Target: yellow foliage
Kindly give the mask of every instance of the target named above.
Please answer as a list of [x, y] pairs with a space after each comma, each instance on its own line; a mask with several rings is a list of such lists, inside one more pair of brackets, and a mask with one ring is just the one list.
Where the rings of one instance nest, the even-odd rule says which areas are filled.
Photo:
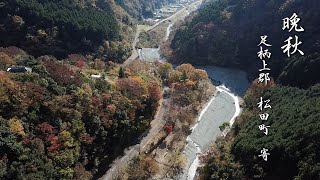
[[169, 63], [164, 63], [160, 65], [159, 69], [159, 73], [162, 78], [168, 78], [168, 77], [171, 71], [172, 73], [173, 69], [173, 68], [171, 64]]
[[24, 131], [24, 128], [22, 124], [22, 121], [15, 116], [16, 117], [11, 118], [8, 122], [8, 125], [11, 131], [16, 134], [21, 136], [25, 136], [26, 135]]
[[74, 142], [74, 139], [72, 137], [70, 132], [65, 130], [64, 129], [61, 133], [60, 131], [59, 138], [62, 142], [63, 142], [64, 146], [68, 147], [72, 147]]
[[182, 72], [178, 71], [172, 71], [174, 72], [170, 73], [170, 75], [169, 79], [172, 83], [175, 82], [180, 82], [180, 80], [182, 76]]
[[83, 69], [82, 72], [86, 74], [93, 75], [95, 74], [99, 74], [99, 71], [94, 69]]
[[81, 97], [87, 96], [90, 97], [92, 96], [92, 90], [89, 84], [86, 83], [82, 85], [78, 92], [78, 95]]

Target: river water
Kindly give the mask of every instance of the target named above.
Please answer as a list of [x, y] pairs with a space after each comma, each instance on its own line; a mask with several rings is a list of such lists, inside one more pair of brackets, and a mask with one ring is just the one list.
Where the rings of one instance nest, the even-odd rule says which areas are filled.
[[[239, 100], [245, 93], [248, 87], [249, 83], [247, 78], [247, 74], [243, 71], [235, 69], [210, 66], [206, 66], [197, 68], [207, 71], [209, 77], [217, 88], [215, 95], [208, 101], [205, 107], [200, 113], [196, 124], [191, 128], [192, 132], [187, 138], [187, 144], [184, 150], [184, 153], [188, 160], [187, 165], [182, 174], [178, 175], [175, 179], [182, 180], [194, 180], [198, 166], [200, 162], [198, 156], [210, 148], [210, 147], [221, 134], [219, 127], [225, 122], [229, 122], [231, 126], [235, 119], [241, 112]], [[160, 50], [159, 48], [143, 48], [138, 50], [139, 59], [152, 62], [161, 59]], [[166, 35], [164, 39], [165, 41], [169, 38], [173, 24], [172, 22], [167, 28]]]
[[180, 180], [193, 180], [196, 174], [196, 171], [199, 165], [199, 161], [198, 156], [199, 155], [209, 149], [209, 148], [221, 134], [219, 127], [221, 125], [225, 122], [229, 122], [231, 126], [232, 125], [236, 117], [240, 114], [241, 110], [239, 104], [239, 97], [243, 96], [249, 84], [246, 73], [242, 71], [234, 69], [206, 66], [208, 67], [196, 67], [206, 70], [210, 78], [214, 81], [220, 84], [217, 88], [216, 94], [212, 97], [201, 112], [198, 118], [198, 121], [192, 129], [192, 133], [188, 136], [187, 140], [187, 144], [185, 148], [184, 153], [188, 160], [187, 167], [182, 174], [177, 177]]

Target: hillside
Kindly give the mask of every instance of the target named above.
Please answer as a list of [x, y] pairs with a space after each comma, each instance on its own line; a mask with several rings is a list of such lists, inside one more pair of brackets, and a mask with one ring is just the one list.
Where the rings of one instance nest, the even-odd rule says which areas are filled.
[[[13, 47], [8, 48], [0, 48], [1, 69], [10, 65], [27, 66], [32, 68], [32, 72], [24, 73], [12, 73], [0, 71], [0, 179], [10, 180], [15, 179], [77, 179], [82, 180], [100, 177], [108, 169], [108, 165], [123, 152], [123, 149], [135, 143], [138, 137], [147, 129], [157, 110], [161, 96], [161, 80], [157, 75], [141, 68], [150, 69], [155, 68], [143, 63], [137, 64], [132, 64], [130, 68], [124, 70], [112, 62], [106, 63], [100, 60], [92, 60], [79, 55], [73, 55], [61, 61], [49, 56], [44, 56], [37, 58], [28, 55], [20, 49]], [[100, 74], [101, 78], [92, 76]]]
[[[298, 58], [291, 58], [287, 60], [287, 56], [283, 53], [281, 48], [288, 37], [295, 34], [282, 30], [284, 17], [291, 17], [294, 11], [300, 19], [299, 26], [303, 27], [305, 31], [297, 34], [303, 43], [299, 48], [307, 55], [311, 55], [319, 51], [320, 28], [319, 13], [320, 6], [319, 1], [315, 0], [302, 1], [298, 0], [282, 0], [276, 1], [270, 0], [264, 1], [252, 0], [254, 1], [240, 0], [219, 0], [217, 1], [210, 1], [197, 13], [193, 19], [185, 23], [177, 32], [172, 42], [171, 46], [174, 51], [174, 55], [173, 62], [189, 62], [193, 64], [206, 65], [210, 64], [214, 65], [241, 68], [250, 73], [251, 80], [256, 77], [257, 69], [262, 66], [256, 55], [258, 51], [257, 46], [260, 40], [260, 36], [264, 35], [268, 35], [268, 42], [273, 46], [268, 50], [272, 52], [272, 57], [268, 64], [272, 70], [271, 74], [276, 78], [282, 73], [283, 67], [288, 71], [288, 66], [292, 67], [293, 61], [297, 61]], [[319, 68], [317, 57], [313, 56], [313, 65]], [[314, 71], [305, 73], [312, 73], [305, 76], [307, 77], [316, 75]], [[311, 62], [306, 60], [304, 64]], [[307, 83], [303, 87], [311, 85]]]
[[[237, 120], [226, 137], [221, 137], [211, 149], [201, 158], [205, 165], [198, 170], [200, 179], [263, 179], [267, 180], [294, 179], [305, 180], [320, 179], [319, 152], [320, 125], [318, 120], [320, 115], [319, 93], [320, 81], [318, 70], [320, 66], [319, 44], [320, 40], [320, 26], [319, 15], [320, 5], [319, 1], [282, 0], [276, 1], [219, 0], [217, 1], [208, 1], [197, 14], [183, 25], [176, 33], [171, 46], [174, 52], [172, 62], [188, 62], [199, 65], [213, 65], [240, 68], [247, 71], [252, 84], [246, 93], [243, 106], [244, 110], [241, 116]], [[266, 87], [257, 83], [258, 73], [262, 66], [261, 60], [257, 56], [259, 42], [262, 35], [268, 35], [268, 43], [273, 46], [268, 48], [272, 53], [271, 58], [266, 62], [271, 70], [270, 74], [273, 78]], [[257, 106], [261, 96], [265, 99], [270, 99], [271, 108], [266, 111], [270, 115], [264, 125], [270, 126], [268, 135], [263, 134], [259, 127], [262, 123], [259, 117], [260, 112]], [[288, 58], [281, 49], [288, 37], [297, 35], [302, 43], [298, 48], [304, 51], [304, 56], [298, 53]], [[288, 32], [283, 30], [283, 18], [291, 17], [295, 12], [300, 19], [298, 26], [304, 28], [305, 32]], [[263, 161], [259, 156], [261, 148], [267, 148], [270, 154], [267, 161]]]
[[[245, 99], [247, 107], [245, 111], [237, 120], [231, 132], [228, 137], [217, 142], [217, 144], [205, 158], [206, 165], [200, 169], [200, 175], [201, 179], [216, 179], [220, 178], [227, 179], [263, 179], [267, 180], [294, 179], [304, 180], [319, 179], [320, 177], [319, 154], [320, 150], [319, 142], [320, 134], [319, 128], [320, 106], [320, 84], [316, 84], [306, 90], [302, 90], [297, 88], [280, 86], [273, 87], [266, 91], [253, 84], [248, 91]], [[255, 105], [261, 95], [270, 100], [272, 108], [267, 111], [270, 115], [267, 122], [265, 124], [270, 126], [268, 137], [257, 127], [261, 124], [258, 115], [258, 109]], [[267, 162], [258, 157], [262, 148], [267, 148], [270, 155]], [[254, 93], [259, 91], [264, 93]]]
[[6, 2], [1, 9], [1, 22], [4, 22], [0, 29], [1, 37], [1, 46], [18, 46], [35, 56], [39, 56], [49, 54], [61, 57], [66, 57], [66, 55], [79, 52], [92, 52], [97, 49], [98, 44], [101, 44], [103, 39], [110, 40], [116, 40], [119, 36], [119, 27], [109, 6], [103, 6], [104, 10], [97, 10], [92, 4], [81, 4], [76, 1], [70, 1], [66, 0], [60, 1], [34, 0], [32, 1], [18, 0]]
[[78, 1], [66, 0], [59, 1], [39, 0], [34, 0], [30, 1], [22, 0], [3, 1], [0, 8], [0, 47], [16, 46], [36, 57], [44, 55], [52, 55], [58, 58], [65, 58], [71, 54], [79, 54], [93, 56], [105, 61], [122, 62], [130, 55], [131, 49], [131, 41], [133, 40], [135, 27], [133, 22], [145, 16], [152, 15], [155, 8], [167, 3], [167, 1], [156, 0], [150, 1], [123, 1], [85, 0]]

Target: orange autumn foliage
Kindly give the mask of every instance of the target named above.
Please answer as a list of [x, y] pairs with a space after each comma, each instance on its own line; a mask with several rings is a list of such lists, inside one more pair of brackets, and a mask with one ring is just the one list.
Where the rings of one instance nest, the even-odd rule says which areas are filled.
[[124, 78], [118, 79], [117, 84], [117, 86], [122, 93], [127, 96], [138, 99], [142, 98], [143, 96], [147, 94], [147, 88], [144, 81], [141, 77], [131, 77], [127, 78]]
[[150, 99], [157, 101], [159, 101], [160, 100], [162, 96], [161, 91], [159, 84], [153, 81], [151, 82], [149, 82], [148, 87], [149, 95]]
[[184, 70], [189, 78], [193, 76], [195, 71], [195, 68], [190, 64], [183, 64], [179, 66], [176, 68], [177, 71], [184, 72]]

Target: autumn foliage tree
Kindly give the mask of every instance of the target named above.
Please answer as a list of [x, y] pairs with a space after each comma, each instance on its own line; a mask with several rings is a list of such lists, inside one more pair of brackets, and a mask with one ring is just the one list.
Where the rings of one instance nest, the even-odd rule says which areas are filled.
[[54, 133], [54, 127], [50, 124], [48, 122], [44, 122], [42, 123], [37, 125], [36, 130], [41, 133], [41, 134], [46, 136], [50, 135]]
[[22, 122], [22, 121], [15, 116], [16, 117], [11, 118], [8, 122], [8, 125], [10, 129], [13, 133], [23, 137], [23, 136], [27, 135], [26, 134], [24, 130], [24, 128]]
[[96, 59], [94, 62], [95, 69], [102, 70], [106, 68], [106, 66], [105, 62], [99, 59]]
[[0, 52], [0, 68], [1, 70], [5, 70], [9, 65], [13, 65], [16, 63], [12, 60], [13, 59], [9, 57], [6, 53], [2, 52]]
[[10, 118], [16, 115], [21, 115], [28, 108], [30, 101], [27, 97], [26, 88], [25, 86], [19, 86], [21, 85], [17, 82], [11, 79], [10, 76], [5, 76], [2, 78], [0, 78], [0, 116], [4, 117], [8, 117]]
[[171, 64], [167, 63], [164, 63], [159, 65], [159, 70], [158, 70], [161, 77], [161, 78], [166, 79], [168, 78], [171, 71], [173, 71], [173, 68]]
[[117, 86], [122, 93], [127, 96], [133, 98], [138, 99], [142, 99], [145, 94], [146, 96], [147, 92], [147, 88], [144, 81], [141, 77], [131, 77], [127, 78], [124, 78], [118, 79], [117, 84]]
[[[11, 73], [0, 71], [0, 150], [6, 155], [8, 160], [2, 162], [3, 156], [0, 155], [0, 179], [19, 179], [23, 177], [27, 179], [91, 179], [99, 176], [115, 158], [121, 154], [122, 150], [131, 145], [149, 126], [158, 106], [158, 102], [161, 98], [161, 88], [159, 84], [160, 80], [147, 67], [135, 68], [140, 72], [127, 68], [125, 77], [119, 78], [112, 76], [118, 74], [119, 64], [109, 63], [108, 67], [104, 69], [104, 62], [98, 60], [94, 62], [85, 60], [90, 66], [98, 69], [88, 69], [89, 72], [99, 72], [108, 76], [107, 81], [105, 78], [95, 79], [79, 74], [79, 67], [74, 66], [77, 62], [84, 61], [81, 56], [73, 55], [63, 61], [58, 61], [54, 58], [49, 56], [42, 56], [37, 59], [31, 58], [21, 58], [9, 52], [8, 57], [19, 60], [19, 64], [31, 67], [33, 71], [29, 73]], [[7, 54], [7, 49], [0, 48], [0, 52]], [[13, 48], [11, 52], [19, 50]]]
[[64, 85], [71, 84], [75, 84], [79, 85], [83, 82], [82, 81], [80, 77], [80, 74], [73, 70], [68, 66], [62, 63], [57, 62], [52, 60], [47, 60], [49, 61], [45, 61], [44, 64], [48, 72], [49, 72], [53, 79], [62, 84], [66, 84]]
[[161, 93], [161, 89], [158, 83], [157, 83], [153, 81], [152, 81], [148, 83], [148, 86], [149, 98], [154, 101], [157, 102], [161, 99], [162, 95]]

